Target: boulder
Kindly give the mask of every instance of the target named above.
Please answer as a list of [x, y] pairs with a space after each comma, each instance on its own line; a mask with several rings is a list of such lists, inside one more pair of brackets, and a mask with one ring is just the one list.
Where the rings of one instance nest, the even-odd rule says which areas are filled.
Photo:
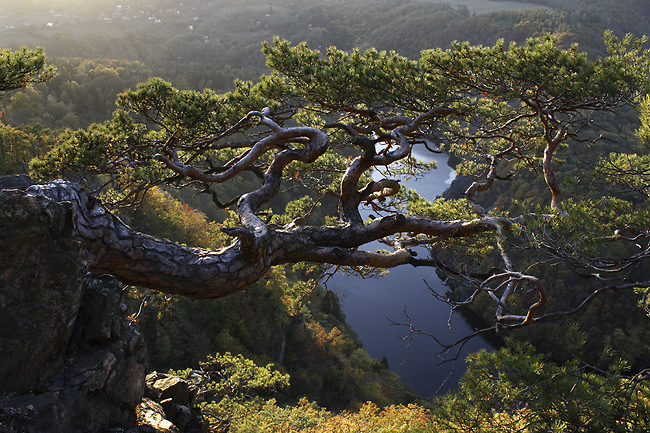
[[198, 392], [198, 388], [193, 384], [177, 376], [163, 374], [156, 372], [148, 374], [146, 378], [147, 388], [147, 394], [152, 396], [157, 401], [161, 401], [171, 399], [176, 403], [188, 406], [192, 406]]
[[136, 410], [138, 425], [137, 429], [133, 430], [139, 433], [145, 433], [149, 432], [154, 433], [179, 433], [178, 428], [173, 423], [166, 419], [166, 415], [161, 405], [151, 399], [145, 398], [138, 406]]
[[205, 423], [200, 410], [194, 408], [194, 404], [199, 391], [199, 387], [190, 381], [177, 376], [165, 374], [157, 372], [151, 372], [146, 377], [146, 384], [145, 397], [150, 398], [161, 406], [164, 412], [165, 418], [171, 421], [181, 432], [191, 433], [201, 433], [207, 431], [207, 423]]

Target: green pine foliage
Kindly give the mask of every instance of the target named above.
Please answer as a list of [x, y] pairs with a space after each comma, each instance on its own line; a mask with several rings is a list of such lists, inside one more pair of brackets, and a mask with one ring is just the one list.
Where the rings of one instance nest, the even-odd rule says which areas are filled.
[[[132, 320], [144, 337], [148, 350], [148, 363], [151, 369], [162, 371], [200, 367], [211, 354], [228, 352], [266, 364], [275, 362], [282, 371], [291, 375], [291, 384], [275, 397], [284, 402], [305, 397], [331, 409], [342, 409], [372, 401], [382, 406], [411, 400], [396, 374], [389, 371], [386, 365], [370, 357], [347, 324], [336, 295], [316, 287], [316, 282], [310, 279], [310, 269], [277, 267], [264, 279], [241, 293], [215, 300], [198, 300], [169, 296], [135, 288], [131, 289]], [[220, 231], [221, 227], [236, 224], [231, 216], [219, 222], [209, 220], [204, 214], [159, 189], [152, 189], [138, 210], [124, 215], [125, 219], [134, 228], [190, 245], [216, 249], [228, 245], [229, 239]]]
[[[272, 5], [249, 2], [184, 2], [201, 14], [194, 33], [187, 31], [186, 9], [165, 17], [165, 26], [127, 20], [112, 27], [85, 20], [54, 33], [30, 29], [24, 39], [46, 47], [59, 73], [46, 63], [43, 49], [3, 49], [0, 53], [0, 91], [10, 91], [1, 102], [4, 113], [0, 131], [0, 175], [21, 172], [30, 158], [40, 157], [58, 141], [54, 151], [32, 163], [33, 173], [44, 176], [111, 171], [126, 179], [107, 201], [131, 200], [140, 208], [122, 216], [135, 228], [190, 245], [219, 249], [229, 241], [220, 228], [237, 223], [232, 213], [214, 207], [210, 197], [182, 190], [164, 192], [156, 187], [161, 173], [154, 166], [130, 167], [111, 165], [118, 157], [142, 157], [128, 154], [132, 140], [161, 143], [166, 127], [181, 125], [187, 141], [214, 134], [246, 113], [289, 95], [312, 103], [299, 117], [307, 124], [323, 125], [321, 114], [359, 104], [385, 110], [418, 111], [432, 100], [450, 102], [469, 113], [465, 122], [449, 125], [449, 132], [461, 133], [476, 112], [494, 124], [514, 113], [528, 115], [519, 103], [530, 95], [568, 107], [577, 99], [593, 100], [642, 84], [626, 61], [640, 52], [640, 41], [623, 34], [647, 32], [650, 10], [645, 0], [537, 0], [550, 8], [475, 15], [469, 10], [432, 2], [334, 1], [302, 7], [304, 2], [288, 0]], [[132, 320], [147, 340], [150, 366], [159, 370], [201, 368], [212, 376], [203, 385], [203, 406], [215, 426], [230, 426], [231, 431], [389, 432], [620, 431], [643, 432], [650, 428], [645, 342], [650, 336], [646, 312], [638, 306], [640, 295], [616, 293], [597, 300], [571, 318], [517, 330], [505, 349], [471, 355], [459, 390], [422, 406], [401, 406], [411, 401], [395, 374], [367, 354], [345, 322], [337, 297], [315, 286], [321, 267], [278, 268], [243, 293], [210, 302], [175, 298], [131, 288]], [[557, 175], [570, 186], [564, 205], [568, 218], [530, 222], [529, 227], [568, 236], [564, 251], [582, 250], [590, 258], [628, 254], [633, 246], [613, 245], [615, 227], [645, 227], [648, 217], [644, 206], [649, 194], [647, 145], [650, 135], [650, 98], [640, 100], [639, 117], [631, 109], [595, 115], [592, 119], [604, 128], [587, 132], [597, 139], [581, 152], [560, 148]], [[521, 158], [501, 167], [519, 175], [478, 196], [483, 204], [505, 215], [546, 205], [544, 180], [540, 172], [541, 147], [534, 124], [522, 122], [511, 131], [521, 137]], [[293, 183], [266, 212], [271, 224], [286, 224], [307, 214], [322, 222], [334, 207], [299, 188], [338, 183], [352, 149], [345, 148], [323, 158], [317, 166], [290, 166]], [[547, 278], [555, 308], [570, 310], [593, 290], [579, 273], [552, 260], [541, 262], [532, 253], [542, 245], [541, 237], [518, 238], [507, 233], [507, 241], [518, 249], [517, 264]], [[492, 234], [469, 243], [449, 240], [439, 258], [462, 263], [477, 271], [493, 269], [498, 259]], [[415, 193], [403, 191], [398, 198], [404, 211], [433, 218], [468, 217], [468, 209], [458, 200], [425, 201]], [[504, 142], [486, 140], [447, 148], [466, 160], [456, 168], [466, 176], [481, 176], [486, 162], [470, 158], [474, 151], [496, 151]], [[259, 181], [252, 175], [219, 189], [217, 196], [225, 203]], [[641, 195], [613, 198], [591, 174]], [[491, 320], [488, 295], [475, 299], [472, 314]], [[137, 4], [148, 11], [178, 7], [174, 2], [142, 1]], [[469, 294], [463, 286], [451, 284], [453, 298], [462, 300]], [[474, 90], [473, 98], [457, 99], [453, 87]], [[523, 292], [511, 308], [524, 310], [528, 295]], [[144, 184], [149, 192], [134, 198], [128, 194]], [[284, 74], [257, 78], [270, 67]], [[648, 272], [641, 267], [631, 270], [636, 275]], [[604, 29], [613, 29], [602, 44]]]
[[535, 432], [638, 432], [648, 431], [650, 420], [650, 402], [647, 396], [647, 383], [640, 382], [639, 377], [623, 378], [625, 363], [618, 360], [609, 352], [601, 353], [601, 366], [585, 365], [575, 359], [561, 365], [556, 364], [534, 351], [530, 345], [511, 342], [508, 346], [498, 351], [492, 352], [481, 351], [470, 356], [468, 369], [460, 384], [460, 389], [440, 399], [434, 418], [441, 427], [440, 431], [465, 431], [498, 432], [512, 431]]

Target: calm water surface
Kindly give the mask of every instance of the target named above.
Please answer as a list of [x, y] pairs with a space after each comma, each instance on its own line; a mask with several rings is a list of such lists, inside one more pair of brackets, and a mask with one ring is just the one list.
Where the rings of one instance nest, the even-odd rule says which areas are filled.
[[[417, 392], [428, 398], [435, 393], [444, 381], [448, 378], [440, 393], [455, 388], [460, 376], [465, 369], [465, 356], [482, 348], [493, 348], [485, 339], [478, 337], [467, 343], [457, 363], [442, 363], [439, 354], [440, 348], [431, 337], [423, 335], [408, 341], [401, 339], [408, 334], [408, 329], [393, 323], [407, 323], [407, 314], [415, 326], [435, 335], [444, 342], [453, 342], [473, 332], [471, 325], [457, 312], [449, 322], [450, 307], [433, 298], [427, 286], [444, 295], [446, 289], [432, 268], [407, 266], [393, 268], [385, 278], [364, 279], [337, 274], [326, 285], [340, 296], [347, 321], [360, 338], [370, 355], [378, 359], [387, 358], [390, 369], [399, 374], [403, 382], [410, 384]], [[416, 149], [415, 154], [422, 159], [437, 161], [438, 169], [432, 171], [423, 178], [403, 182], [407, 187], [417, 189], [420, 194], [429, 199], [434, 199], [447, 189], [456, 174], [447, 164], [447, 156], [428, 153], [424, 148], [420, 153]], [[370, 245], [367, 249], [386, 249], [382, 244]]]

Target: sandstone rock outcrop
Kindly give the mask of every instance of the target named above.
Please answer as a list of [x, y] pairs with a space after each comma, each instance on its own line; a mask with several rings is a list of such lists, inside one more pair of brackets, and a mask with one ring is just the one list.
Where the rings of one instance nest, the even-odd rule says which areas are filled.
[[122, 285], [111, 277], [88, 278], [83, 262], [79, 260], [77, 241], [71, 236], [71, 213], [67, 204], [22, 192], [31, 183], [25, 176], [0, 179], [0, 359], [0, 432], [95, 432], [118, 426], [129, 426], [135, 423], [135, 408], [142, 400], [145, 387], [144, 345], [141, 337], [126, 320]]

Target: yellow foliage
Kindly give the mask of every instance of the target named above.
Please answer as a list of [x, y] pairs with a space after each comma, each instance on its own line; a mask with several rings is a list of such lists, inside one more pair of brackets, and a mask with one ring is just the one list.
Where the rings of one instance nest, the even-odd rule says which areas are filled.
[[132, 217], [141, 223], [137, 224], [135, 228], [163, 237], [192, 246], [217, 249], [225, 245], [230, 239], [221, 232], [221, 224], [209, 222], [205, 214], [180, 201], [166, 192], [155, 187], [148, 191], [145, 201]]
[[431, 426], [431, 420], [423, 407], [412, 404], [407, 406], [395, 405], [379, 409], [374, 403], [368, 402], [363, 405], [358, 413], [344, 412], [333, 417], [321, 424], [304, 432], [311, 433], [404, 433], [419, 429], [424, 429]]
[[[47, 136], [40, 136], [33, 134], [24, 132], [16, 128], [6, 125], [0, 121], [0, 175], [20, 173], [24, 171], [27, 166], [30, 159], [41, 155], [53, 144], [53, 140]], [[4, 111], [0, 111], [1, 118]]]
[[346, 340], [339, 329], [335, 327], [328, 331], [321, 325], [317, 322], [313, 320], [308, 320], [305, 325], [308, 330], [313, 334], [315, 342], [319, 349], [325, 353], [332, 349], [342, 345]]

